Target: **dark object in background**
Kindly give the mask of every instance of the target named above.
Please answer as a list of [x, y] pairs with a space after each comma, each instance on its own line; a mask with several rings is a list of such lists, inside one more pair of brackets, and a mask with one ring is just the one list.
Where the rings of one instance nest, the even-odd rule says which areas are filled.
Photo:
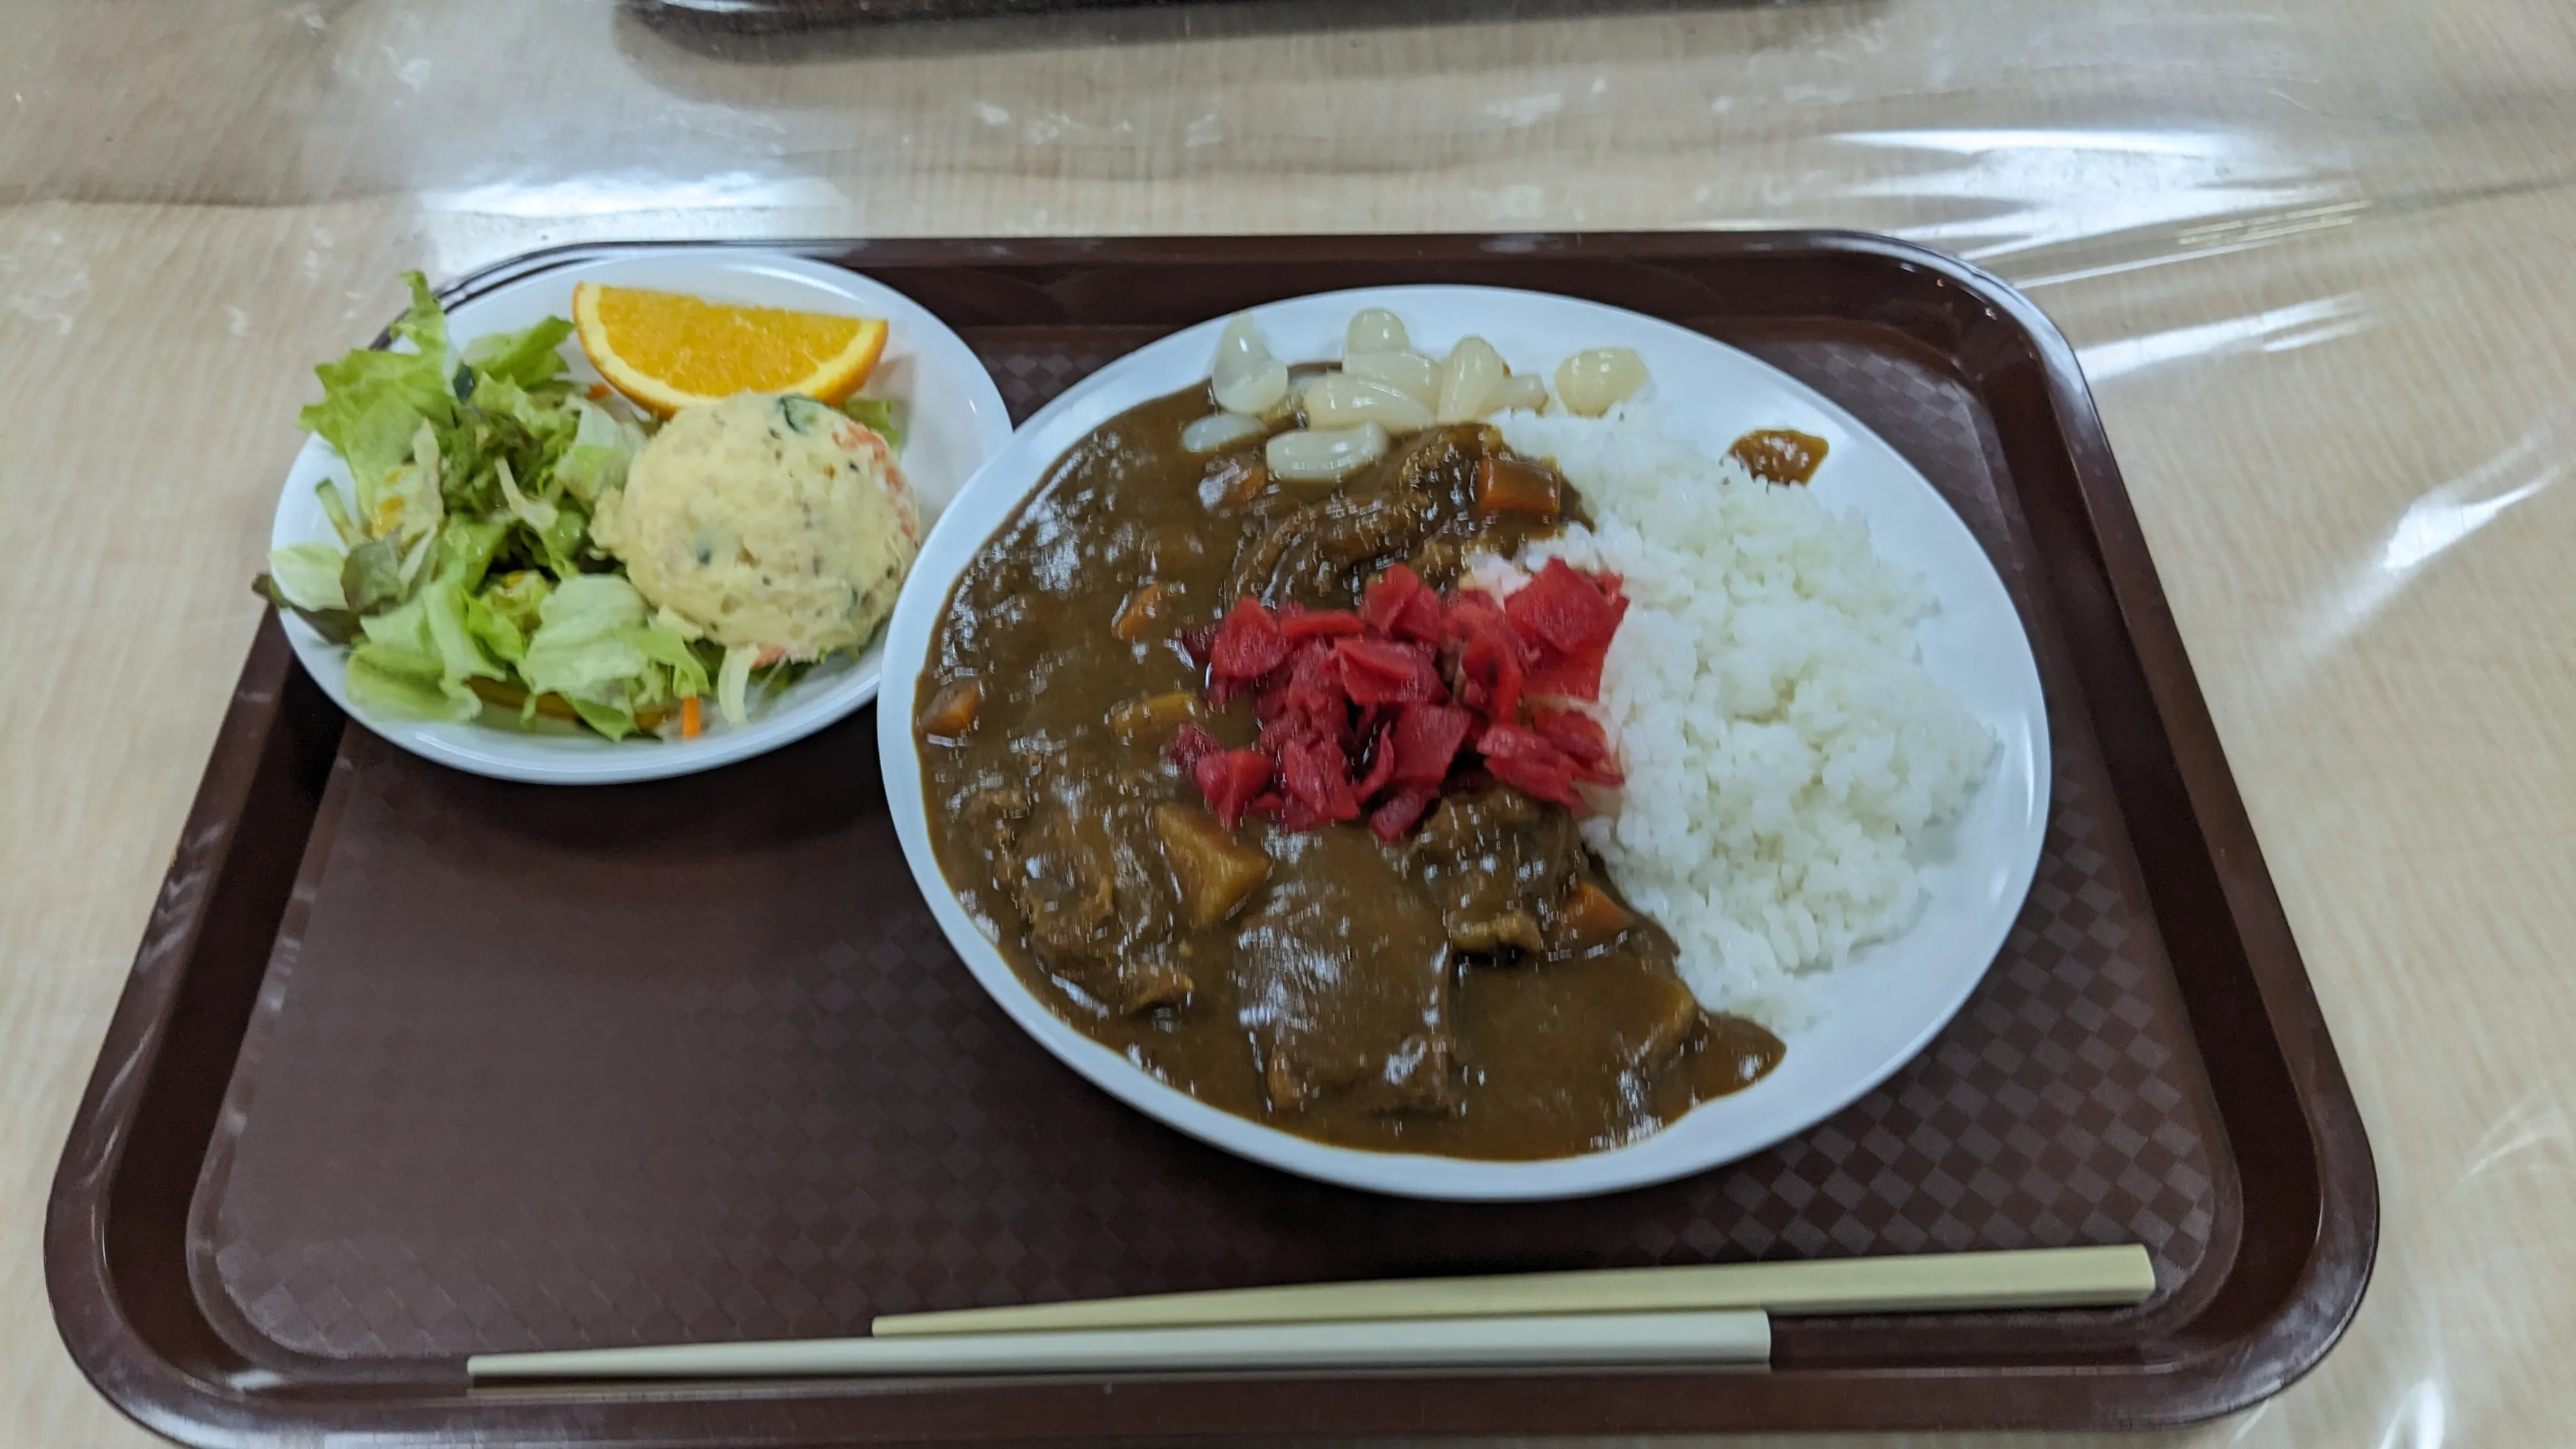
[[890, 22], [955, 20], [1136, 8], [1179, 3], [1201, 8], [1218, 0], [626, 0], [626, 7], [647, 24], [660, 30], [719, 35], [763, 36]]

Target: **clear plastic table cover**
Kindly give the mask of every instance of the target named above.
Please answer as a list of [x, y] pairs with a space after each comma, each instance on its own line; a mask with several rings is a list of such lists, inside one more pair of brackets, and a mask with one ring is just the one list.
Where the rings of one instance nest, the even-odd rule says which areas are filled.
[[2576, 917], [2575, 591], [2553, 583], [2576, 536], [2576, 251], [2576, 29], [2563, 0], [1794, 0], [1777, 4], [1251, 0], [727, 38], [599, 0], [178, 0], [148, 7], [23, 0], [0, 19], [0, 612], [0, 735], [17, 819], [0, 901], [0, 1440], [67, 1444], [144, 1442], [85, 1387], [51, 1335], [35, 1263], [42, 1189], [256, 616], [246, 591], [310, 367], [390, 315], [399, 268], [450, 276], [536, 246], [602, 238], [1838, 226], [1889, 232], [1963, 254], [2030, 291], [2077, 344], [2374, 1140], [2386, 1213], [2377, 1278], [2350, 1336], [2310, 1378], [2244, 1416], [2150, 1442], [2404, 1448], [2562, 1442], [2575, 1415], [2576, 984], [2561, 960]]

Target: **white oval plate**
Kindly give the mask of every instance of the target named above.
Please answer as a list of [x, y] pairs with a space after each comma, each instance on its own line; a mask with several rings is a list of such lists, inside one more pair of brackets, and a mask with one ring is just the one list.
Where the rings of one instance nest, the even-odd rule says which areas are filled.
[[1928, 902], [1910, 929], [1861, 951], [1841, 970], [1809, 978], [1810, 1020], [1787, 1028], [1785, 1060], [1750, 1089], [1705, 1103], [1651, 1138], [1598, 1154], [1531, 1162], [1478, 1161], [1330, 1146], [1221, 1111], [1163, 1084], [1062, 1019], [1031, 991], [962, 909], [930, 847], [913, 721], [918, 677], [956, 577], [1068, 447], [1118, 412], [1204, 379], [1222, 318], [1162, 340], [1090, 376], [1031, 419], [975, 478], [929, 537], [888, 628], [889, 671], [880, 703], [880, 748], [887, 793], [907, 858], [943, 929], [981, 984], [1024, 1029], [1091, 1082], [1166, 1123], [1229, 1151], [1311, 1178], [1398, 1195], [1455, 1200], [1533, 1200], [1602, 1193], [1681, 1177], [1762, 1149], [1840, 1110], [1917, 1054], [1965, 1001], [2001, 947], [2031, 882], [2044, 830], [2051, 765], [2043, 701], [2032, 649], [1998, 573], [1960, 519], [1910, 464], [1836, 404], [1757, 359], [1660, 320], [1571, 298], [1486, 288], [1419, 286], [1358, 290], [1301, 298], [1254, 309], [1273, 352], [1291, 360], [1338, 358], [1346, 320], [1363, 305], [1393, 309], [1425, 350], [1443, 351], [1469, 331], [1492, 341], [1516, 370], [1548, 374], [1569, 351], [1596, 346], [1632, 346], [1646, 359], [1653, 383], [1637, 401], [1657, 426], [1714, 456], [1752, 427], [1792, 427], [1827, 438], [1830, 454], [1811, 486], [1832, 507], [1864, 517], [1880, 556], [1926, 576], [1940, 606], [1917, 630], [1928, 670], [1996, 733], [1999, 749], [1990, 774], [1925, 868]]
[[[862, 394], [901, 400], [910, 408], [902, 465], [929, 523], [1011, 435], [1002, 397], [981, 363], [957, 335], [920, 305], [881, 284], [834, 266], [794, 256], [727, 249], [673, 247], [576, 262], [507, 283], [454, 307], [449, 314], [450, 343], [460, 349], [482, 335], [520, 330], [550, 315], [569, 317], [574, 284], [584, 280], [686, 293], [715, 301], [881, 317], [891, 324], [884, 355]], [[591, 784], [664, 778], [735, 762], [795, 741], [844, 717], [876, 696], [884, 650], [883, 634], [863, 652], [826, 659], [737, 730], [715, 722], [694, 741], [608, 740], [593, 734], [523, 733], [479, 724], [414, 721], [352, 706], [346, 694], [347, 654], [290, 614], [281, 623], [304, 666], [338, 705], [376, 734], [416, 754], [472, 773], [536, 783]], [[309, 436], [286, 477], [272, 531], [272, 546], [330, 539], [332, 531], [313, 490], [327, 476], [350, 495], [350, 476], [330, 446]], [[600, 380], [574, 339], [562, 346], [573, 376], [585, 384]]]

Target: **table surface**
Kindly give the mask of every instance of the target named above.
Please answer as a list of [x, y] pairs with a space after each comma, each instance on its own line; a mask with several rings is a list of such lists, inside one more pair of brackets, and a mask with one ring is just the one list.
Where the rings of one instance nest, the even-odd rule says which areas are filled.
[[601, 0], [168, 0], [152, 5], [19, 0], [0, 9], [0, 549], [0, 744], [11, 816], [0, 874], [0, 1442], [65, 1446], [152, 1443], [86, 1386], [53, 1334], [37, 1244], [53, 1165], [259, 611], [249, 592], [313, 363], [367, 337], [396, 307], [398, 269], [449, 277], [532, 247], [604, 238], [1838, 226], [1886, 231], [1966, 255], [2026, 288], [2076, 342], [2376, 1146], [2386, 1213], [2377, 1278], [2350, 1336], [2307, 1381], [2236, 1420], [2117, 1444], [2431, 1446], [2564, 1443], [2576, 1345], [2576, 985], [2559, 957], [2576, 924], [2576, 754], [2566, 747], [2576, 592], [2545, 582], [2576, 540], [2576, 260], [2576, 31], [2563, 0], [1797, 0], [1768, 4], [1574, 0], [1257, 0], [715, 42]]

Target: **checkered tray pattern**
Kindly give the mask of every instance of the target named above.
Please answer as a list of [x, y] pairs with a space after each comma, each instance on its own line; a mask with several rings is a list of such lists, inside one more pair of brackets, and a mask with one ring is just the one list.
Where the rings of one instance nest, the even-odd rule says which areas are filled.
[[[194, 1204], [190, 1265], [219, 1330], [254, 1362], [325, 1366], [537, 1348], [858, 1333], [875, 1313], [1363, 1276], [1772, 1259], [2138, 1241], [2154, 1254], [2163, 1299], [2233, 1241], [2239, 1188], [2063, 641], [2031, 605], [2031, 554], [1988, 422], [1965, 387], [1898, 351], [1753, 327], [1732, 340], [1833, 396], [1910, 457], [1962, 511], [2033, 618], [2058, 760], [2050, 827], [2032, 896], [1981, 989], [1923, 1056], [1827, 1123], [1750, 1159], [1677, 1183], [1586, 1202], [1491, 1206], [1408, 1203], [1306, 1183], [1205, 1148], [1098, 1094], [1024, 1037], [975, 986], [919, 902], [884, 810], [869, 715], [729, 771], [647, 786], [553, 791], [457, 776], [350, 730]], [[1153, 332], [1033, 328], [970, 334], [1018, 416]], [[2048, 1332], [2114, 1328], [2108, 1315], [2060, 1315]]]

